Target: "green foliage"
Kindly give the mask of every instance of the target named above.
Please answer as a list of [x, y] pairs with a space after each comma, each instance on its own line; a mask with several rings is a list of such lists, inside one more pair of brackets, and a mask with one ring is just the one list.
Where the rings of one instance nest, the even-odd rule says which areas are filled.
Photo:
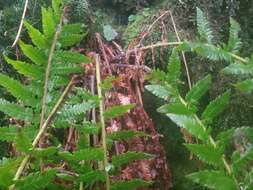
[[207, 187], [211, 189], [220, 190], [235, 190], [237, 189], [236, 185], [234, 181], [231, 177], [226, 175], [224, 172], [218, 171], [201, 171], [188, 175], [187, 177], [197, 183]]
[[[227, 91], [208, 104], [201, 114], [197, 110], [201, 99], [209, 90], [212, 86], [211, 76], [208, 75], [196, 83], [193, 88], [186, 92], [185, 98], [180, 94], [185, 94], [180, 92], [180, 83], [176, 83], [180, 78], [176, 65], [180, 65], [177, 59], [173, 58], [173, 53], [169, 67], [169, 71], [160, 75], [157, 73], [151, 76], [152, 82], [157, 82], [158, 84], [149, 85], [145, 87], [155, 95], [166, 100], [166, 104], [157, 109], [158, 111], [165, 114], [175, 123], [180, 127], [183, 128], [194, 137], [200, 139], [196, 144], [193, 144], [194, 140], [185, 145], [190, 152], [207, 165], [208, 170], [201, 170], [187, 176], [192, 181], [210, 189], [221, 190], [252, 189], [252, 185], [248, 180], [251, 175], [253, 155], [252, 147], [253, 141], [252, 128], [230, 129], [226, 131], [218, 133], [214, 139], [211, 125], [220, 114], [224, 112], [230, 100], [231, 94], [231, 89]], [[252, 61], [247, 58], [243, 58], [235, 54], [239, 52], [241, 44], [239, 37], [240, 26], [235, 21], [231, 19], [230, 37], [227, 45], [216, 45], [212, 44], [213, 37], [207, 20], [201, 10], [197, 8], [197, 17], [198, 29], [200, 36], [200, 41], [192, 42], [185, 42], [177, 48], [179, 50], [198, 53], [196, 54], [214, 61], [225, 61], [231, 64], [221, 71], [226, 74], [233, 74], [244, 78], [252, 75]], [[248, 79], [233, 85], [238, 89], [242, 90], [249, 93], [252, 89], [252, 79]], [[174, 80], [167, 80], [170, 76]], [[233, 143], [234, 145], [233, 149], [230, 148]]]
[[214, 101], [210, 102], [208, 106], [206, 108], [202, 114], [201, 118], [206, 122], [204, 123], [209, 123], [213, 121], [213, 119], [219, 115], [219, 114], [223, 112], [226, 106], [228, 105], [230, 97], [230, 91], [228, 91], [223, 94], [215, 99]]
[[119, 117], [123, 115], [136, 106], [133, 104], [128, 104], [130, 105], [126, 105], [114, 106], [107, 109], [104, 114], [105, 118], [106, 119], [110, 119]]
[[123, 165], [127, 164], [134, 161], [148, 159], [153, 158], [153, 156], [149, 154], [140, 152], [128, 152], [126, 153], [125, 153], [115, 156], [112, 157], [112, 163], [115, 167], [119, 167]]
[[206, 77], [196, 83], [191, 90], [187, 93], [185, 99], [186, 97], [186, 100], [192, 103], [198, 103], [199, 99], [203, 97], [210, 88], [211, 84], [211, 77], [212, 76], [208, 75]]
[[197, 8], [197, 22], [198, 32], [201, 38], [201, 40], [203, 40], [209, 43], [212, 43], [213, 38], [212, 31], [210, 28], [208, 20], [205, 18], [204, 14], [201, 9]]

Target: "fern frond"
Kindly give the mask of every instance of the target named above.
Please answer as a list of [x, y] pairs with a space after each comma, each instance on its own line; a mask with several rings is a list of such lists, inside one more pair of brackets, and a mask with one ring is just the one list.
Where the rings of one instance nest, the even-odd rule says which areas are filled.
[[60, 37], [59, 42], [63, 48], [69, 47], [77, 44], [81, 42], [82, 40], [86, 35], [87, 34], [72, 34], [64, 35], [64, 33], [62, 33]]
[[27, 153], [29, 152], [30, 148], [32, 148], [32, 144], [31, 141], [26, 134], [21, 131], [18, 131], [14, 141], [15, 142], [15, 146], [17, 150], [17, 151]]
[[198, 81], [193, 87], [186, 95], [186, 97], [185, 97], [188, 102], [194, 103], [198, 103], [198, 102], [202, 97], [209, 89], [211, 86], [211, 77], [212, 76], [208, 75], [206, 77], [201, 80]]
[[27, 22], [25, 20], [24, 24], [26, 28], [28, 31], [28, 33], [34, 45], [35, 45], [40, 49], [46, 49], [48, 46], [46, 42], [45, 36], [38, 30], [31, 25]]
[[238, 53], [242, 45], [241, 39], [239, 37], [239, 33], [241, 30], [239, 23], [238, 23], [232, 18], [230, 18], [230, 31], [228, 43], [226, 47], [224, 48], [228, 51], [234, 53]]
[[215, 148], [215, 147], [211, 145], [199, 144], [185, 144], [185, 145], [189, 151], [193, 153], [195, 155], [201, 160], [206, 163], [209, 164], [216, 166], [220, 166], [222, 165], [222, 161], [223, 151], [222, 149]]
[[253, 147], [249, 148], [248, 149], [248, 150], [239, 157], [239, 159], [234, 160], [232, 166], [234, 172], [238, 174], [241, 171], [246, 169], [250, 164], [250, 163], [253, 159]]
[[211, 189], [220, 190], [237, 190], [236, 185], [232, 177], [225, 175], [226, 174], [220, 171], [214, 171], [210, 170], [210, 171], [205, 170], [205, 171], [196, 172], [189, 175], [186, 177], [197, 183], [203, 186], [207, 187]]
[[24, 121], [28, 121], [32, 122], [34, 118], [33, 114], [33, 110], [29, 108], [24, 108], [17, 104], [11, 103], [3, 99], [0, 99], [0, 111], [4, 113], [13, 118]]
[[13, 182], [12, 180], [15, 174], [17, 168], [20, 163], [20, 159], [3, 159], [5, 160], [0, 160], [0, 188], [3, 189], [8, 189], [8, 188]]
[[137, 189], [142, 187], [144, 188], [149, 186], [153, 183], [151, 182], [146, 181], [139, 179], [132, 179], [134, 180], [126, 181], [119, 181], [115, 183], [114, 182], [111, 186], [111, 190], [130, 190]]
[[75, 74], [82, 73], [84, 72], [84, 68], [79, 65], [75, 64], [67, 63], [64, 63], [60, 64], [56, 64], [53, 66], [52, 67], [51, 74], [54, 75], [63, 75], [65, 76], [71, 74]]
[[194, 105], [186, 106], [184, 104], [180, 103], [169, 103], [171, 104], [166, 104], [157, 109], [158, 112], [166, 114], [169, 113], [171, 113], [179, 115], [194, 115], [192, 114], [196, 113], [197, 109]]
[[5, 141], [9, 142], [14, 141], [15, 137], [17, 133], [17, 127], [13, 126], [9, 126], [11, 127], [0, 127], [0, 141]]
[[19, 82], [18, 81], [11, 78], [5, 75], [1, 74], [0, 75], [0, 85], [7, 89], [11, 94], [19, 100], [23, 101], [26, 104], [32, 106], [36, 105], [36, 101], [37, 102], [32, 93], [24, 86]]
[[41, 8], [42, 16], [42, 22], [43, 32], [46, 39], [50, 41], [52, 38], [55, 32], [56, 27], [56, 23], [54, 21], [54, 15], [52, 9], [47, 9], [43, 7]]
[[172, 114], [167, 114], [168, 117], [175, 123], [180, 127], [185, 128], [189, 133], [198, 138], [204, 141], [205, 142], [207, 142], [209, 137], [209, 132], [206, 130], [205, 130], [204, 126], [201, 126], [195, 118], [191, 116], [178, 115]]
[[240, 75], [248, 76], [252, 76], [253, 74], [253, 64], [230, 64], [230, 65], [223, 69], [222, 72], [226, 74], [237, 75], [242, 76]]
[[20, 41], [19, 43], [20, 47], [23, 52], [31, 61], [37, 65], [46, 65], [47, 63], [47, 57], [43, 51], [31, 45], [27, 44], [23, 43], [25, 42]]
[[202, 114], [201, 118], [206, 122], [204, 123], [211, 123], [220, 113], [224, 111], [225, 107], [228, 105], [231, 94], [231, 93], [232, 92], [228, 91], [218, 97], [213, 101], [209, 103], [209, 104], [206, 108]]
[[235, 130], [235, 128], [230, 128], [232, 129], [229, 129], [225, 131], [219, 133], [216, 138], [218, 142], [218, 144], [219, 144], [224, 147], [230, 144], [232, 140]]
[[59, 155], [63, 159], [71, 162], [72, 161], [102, 161], [103, 159], [103, 149], [101, 148], [86, 148], [88, 149], [84, 149], [74, 152], [74, 154], [72, 154], [69, 152], [60, 152]]
[[82, 23], [76, 23], [72, 24], [67, 24], [63, 26], [62, 31], [63, 32], [61, 32], [63, 36], [66, 36], [72, 34], [79, 34], [83, 32], [83, 28], [84, 28]]
[[20, 190], [28, 190], [26, 189], [33, 190], [38, 190], [45, 189], [49, 184], [53, 182], [56, 176], [56, 171], [53, 169], [48, 169], [50, 170], [45, 170], [47, 171], [33, 173], [22, 179], [18, 180], [17, 181], [15, 184], [16, 188], [17, 188]]
[[85, 112], [90, 110], [91, 109], [96, 107], [96, 103], [93, 101], [86, 101], [88, 102], [84, 102], [80, 104], [72, 105], [66, 105], [57, 113], [62, 117], [67, 119], [68, 118], [72, 118], [81, 114], [84, 114]]
[[54, 155], [58, 152], [59, 148], [57, 147], [55, 147], [51, 146], [53, 147], [41, 148], [37, 148], [33, 149], [31, 154], [33, 154], [31, 155], [37, 159], [39, 159], [53, 156]]
[[136, 137], [145, 137], [149, 135], [141, 131], [137, 131], [125, 130], [126, 131], [122, 130], [124, 131], [119, 131], [108, 134], [107, 133], [107, 138], [114, 141], [121, 141], [128, 140], [132, 139]]
[[246, 93], [251, 93], [253, 90], [253, 79], [246, 79], [248, 80], [241, 81], [235, 84], [234, 86], [239, 90]]
[[197, 8], [197, 26], [198, 32], [200, 36], [201, 40], [203, 40], [209, 43], [210, 45], [212, 42], [213, 38], [212, 31], [211, 29], [208, 21], [201, 9]]
[[92, 61], [89, 58], [79, 53], [68, 51], [56, 51], [54, 57], [56, 62], [65, 63], [65, 62], [70, 63], [89, 63]]
[[134, 104], [130, 104], [128, 105], [122, 105], [110, 107], [105, 111], [104, 115], [105, 119], [110, 119], [122, 116], [123, 115], [136, 106]]
[[78, 181], [83, 182], [87, 185], [89, 186], [92, 185], [97, 182], [105, 182], [106, 180], [105, 173], [102, 171], [91, 171], [89, 172], [85, 173], [87, 174], [81, 175], [78, 179]]
[[141, 152], [132, 152], [131, 151], [121, 154], [112, 156], [112, 164], [116, 167], [121, 167], [122, 165], [129, 164], [131, 162], [139, 160], [144, 160], [154, 158], [154, 156], [153, 155]]
[[214, 45], [195, 42], [191, 43], [189, 43], [189, 45], [191, 49], [191, 51], [195, 52], [200, 56], [208, 59], [212, 61], [223, 61], [232, 62], [233, 58], [229, 52], [218, 46], [214, 46]]
[[170, 86], [166, 85], [168, 86], [154, 85], [146, 85], [145, 88], [150, 92], [156, 96], [165, 100], [169, 100], [168, 99], [175, 94], [175, 90]]
[[43, 69], [40, 67], [35, 65], [29, 64], [25, 62], [12, 60], [7, 57], [5, 57], [6, 62], [13, 66], [15, 70], [21, 74], [27, 77], [32, 77], [34, 79], [42, 79], [43, 73]]
[[167, 82], [173, 86], [173, 87], [177, 87], [178, 82], [180, 81], [181, 71], [181, 63], [178, 53], [179, 52], [175, 49], [173, 49], [172, 54], [171, 54], [168, 66], [168, 72], [166, 76], [167, 80]]
[[[61, 13], [61, 10], [62, 0], [52, 0], [52, 7], [56, 17], [58, 17], [58, 19], [54, 19], [57, 21], [59, 18]], [[57, 23], [59, 22], [55, 22]]]

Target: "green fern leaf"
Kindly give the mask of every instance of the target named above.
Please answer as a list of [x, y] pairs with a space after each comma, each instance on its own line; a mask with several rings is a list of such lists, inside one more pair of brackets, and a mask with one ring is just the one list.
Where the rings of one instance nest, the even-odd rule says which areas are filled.
[[56, 147], [51, 146], [53, 147], [41, 148], [37, 148], [33, 149], [31, 155], [37, 159], [39, 159], [54, 156], [52, 155], [56, 155], [56, 153], [57, 153], [59, 149], [60, 148]]
[[239, 90], [246, 93], [251, 93], [253, 90], [253, 79], [246, 79], [248, 80], [241, 81], [235, 84], [234, 86]]
[[168, 66], [168, 72], [166, 77], [169, 84], [170, 84], [174, 87], [177, 87], [177, 85], [180, 80], [181, 70], [181, 63], [178, 53], [179, 52], [175, 49], [173, 49], [172, 54], [170, 57], [169, 63]]
[[17, 133], [17, 127], [13, 126], [9, 126], [11, 127], [0, 127], [0, 141], [5, 141], [10, 142], [14, 141], [15, 137]]
[[224, 111], [225, 107], [228, 105], [231, 94], [231, 93], [232, 92], [228, 91], [223, 94], [215, 99], [214, 101], [210, 102], [208, 106], [206, 108], [202, 114], [201, 118], [207, 123], [211, 123], [220, 113]]
[[234, 181], [231, 176], [226, 176], [223, 172], [219, 171], [209, 171], [205, 170], [205, 171], [196, 172], [189, 175], [187, 177], [196, 183], [197, 183], [203, 186], [207, 187], [211, 189], [220, 190], [237, 190], [236, 185]]
[[47, 63], [47, 57], [43, 51], [31, 45], [25, 44], [24, 42], [20, 41], [19, 44], [21, 49], [26, 56], [37, 65], [46, 65]]
[[13, 118], [24, 121], [28, 121], [32, 122], [34, 118], [33, 115], [33, 110], [28, 108], [20, 107], [22, 106], [12, 103], [11, 103], [3, 99], [0, 99], [0, 111], [4, 113]]
[[198, 43], [198, 42], [196, 43], [188, 43], [191, 49], [191, 51], [195, 52], [200, 56], [208, 59], [214, 61], [223, 61], [232, 62], [233, 60], [233, 58], [229, 52], [218, 46], [216, 46], [208, 44]]
[[19, 131], [16, 136], [15, 139], [15, 143], [17, 151], [27, 153], [29, 152], [30, 148], [32, 148], [32, 143], [31, 143], [29, 138], [21, 131]]
[[92, 185], [97, 182], [104, 182], [106, 181], [106, 177], [104, 172], [102, 171], [90, 171], [83, 175], [79, 175], [81, 176], [79, 177], [78, 181], [83, 182], [87, 185]]
[[46, 49], [48, 46], [46, 42], [45, 36], [38, 30], [31, 25], [27, 22], [25, 20], [24, 24], [28, 31], [28, 33], [34, 45], [35, 45], [40, 49]]
[[196, 107], [192, 105], [189, 107], [184, 105], [180, 103], [169, 103], [171, 104], [166, 104], [157, 109], [158, 112], [166, 114], [169, 113], [171, 113], [179, 115], [191, 115], [195, 113], [196, 113], [197, 109]]
[[193, 87], [186, 95], [186, 97], [185, 97], [188, 102], [194, 103], [198, 103], [198, 102], [203, 95], [208, 91], [211, 85], [211, 77], [212, 76], [208, 75], [206, 77], [196, 83]]
[[27, 77], [32, 77], [34, 79], [41, 79], [43, 75], [43, 69], [35, 65], [30, 64], [20, 61], [18, 61], [12, 60], [7, 57], [5, 57], [6, 62], [13, 66], [15, 70], [16, 70], [21, 74], [22, 74]]
[[72, 154], [69, 152], [61, 152], [60, 151], [59, 156], [65, 160], [72, 162], [73, 161], [102, 161], [103, 159], [104, 153], [102, 148], [89, 148], [85, 149], [74, 152], [74, 154]]
[[59, 42], [63, 48], [69, 47], [77, 44], [80, 43], [85, 36], [85, 34], [72, 34], [64, 35], [64, 33], [62, 33], [60, 37]]
[[130, 104], [128, 105], [124, 105], [114, 106], [107, 109], [104, 114], [105, 119], [110, 119], [119, 117], [123, 115], [136, 106], [134, 104]]
[[43, 31], [44, 35], [47, 40], [51, 40], [54, 35], [56, 27], [56, 25], [54, 21], [54, 17], [52, 9], [48, 9], [48, 10], [45, 8], [43, 6], [41, 10], [42, 14], [42, 21]]
[[89, 58], [79, 53], [68, 51], [57, 51], [54, 56], [54, 57], [56, 61], [56, 62], [67, 63], [89, 63], [92, 61]]
[[139, 160], [143, 160], [150, 159], [154, 157], [153, 155], [141, 152], [129, 152], [131, 151], [121, 154], [112, 156], [112, 163], [115, 167], [119, 167], [123, 165], [128, 164], [131, 162]]
[[32, 93], [24, 86], [19, 82], [5, 75], [1, 74], [0, 75], [0, 85], [6, 88], [13, 96], [22, 101], [28, 105], [33, 106], [35, 106], [37, 101], [35, 99]]
[[167, 114], [168, 117], [180, 127], [185, 128], [189, 133], [198, 138], [204, 141], [205, 142], [207, 142], [209, 137], [209, 133], [205, 128], [204, 126], [201, 126], [195, 118], [191, 116], [178, 115], [172, 114]]
[[13, 184], [13, 182], [12, 180], [18, 167], [20, 163], [20, 159], [3, 159], [5, 160], [0, 160], [0, 188], [3, 189], [8, 189], [9, 186]]
[[252, 76], [253, 74], [253, 64], [230, 64], [230, 65], [223, 69], [223, 73], [228, 74], [236, 75], [241, 76], [241, 75], [248, 76]]
[[146, 85], [145, 88], [150, 92], [156, 96], [165, 100], [167, 100], [172, 96], [175, 94], [174, 91], [175, 90], [171, 88], [173, 87], [168, 86], [164, 87], [166, 86], [156, 85]]
[[218, 142], [219, 145], [225, 147], [230, 144], [234, 134], [235, 130], [235, 128], [231, 128], [233, 129], [229, 129], [225, 131], [219, 133], [216, 138]]
[[232, 18], [230, 18], [230, 32], [228, 44], [225, 48], [226, 50], [231, 52], [234, 53], [238, 53], [242, 45], [241, 39], [239, 37], [239, 33], [241, 30], [239, 23], [238, 23]]
[[143, 187], [143, 188], [147, 187], [146, 188], [152, 184], [152, 182], [145, 181], [140, 179], [132, 179], [134, 180], [126, 181], [119, 181], [115, 183], [114, 182], [111, 186], [111, 190], [130, 190], [137, 189]]
[[67, 63], [67, 64], [65, 63], [63, 64], [56, 64], [53, 66], [52, 67], [52, 71], [51, 71], [52, 73], [50, 74], [55, 75], [61, 75], [65, 76], [71, 74], [78, 73], [82, 73], [84, 72], [84, 68], [76, 64]]
[[196, 155], [200, 160], [208, 164], [210, 164], [216, 166], [221, 166], [222, 162], [222, 160], [223, 150], [221, 149], [216, 148], [211, 145], [199, 144], [185, 144], [185, 145], [189, 151]]
[[83, 24], [81, 23], [76, 23], [72, 24], [67, 24], [62, 27], [62, 32], [61, 32], [63, 36], [66, 36], [72, 34], [79, 34], [83, 32]]
[[52, 0], [52, 7], [57, 17], [58, 16], [59, 17], [61, 13], [61, 10], [62, 0]]
[[127, 140], [125, 141], [132, 139], [136, 137], [144, 137], [148, 136], [147, 134], [141, 131], [137, 131], [125, 130], [126, 131], [122, 130], [124, 131], [119, 131], [108, 134], [107, 133], [107, 138], [114, 141], [123, 141]]
[[18, 180], [17, 181], [15, 186], [20, 190], [28, 190], [26, 189], [33, 190], [38, 190], [45, 189], [49, 184], [53, 182], [56, 176], [56, 172], [54, 169], [50, 169], [46, 171], [33, 173], [22, 179]]
[[250, 148], [249, 147], [247, 151], [240, 156], [239, 157], [238, 159], [234, 160], [233, 161], [232, 167], [234, 172], [238, 174], [240, 171], [244, 170], [248, 167], [250, 166], [250, 162], [252, 162], [253, 158], [253, 147]]
[[211, 29], [208, 21], [204, 15], [204, 14], [201, 9], [197, 8], [197, 26], [198, 32], [201, 38], [201, 40], [203, 40], [211, 44], [213, 39], [212, 31]]
[[66, 105], [62, 108], [58, 114], [60, 114], [60, 116], [67, 119], [68, 118], [74, 117], [79, 115], [82, 114], [83, 114], [91, 109], [96, 107], [96, 103], [93, 101], [86, 101], [88, 102], [84, 102], [80, 104], [72, 105]]

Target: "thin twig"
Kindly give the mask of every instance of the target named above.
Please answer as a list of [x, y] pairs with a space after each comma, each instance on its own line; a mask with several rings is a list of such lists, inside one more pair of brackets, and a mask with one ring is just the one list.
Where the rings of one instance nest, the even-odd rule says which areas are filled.
[[50, 73], [51, 69], [52, 61], [56, 46], [56, 44], [61, 32], [62, 26], [64, 15], [65, 10], [64, 10], [60, 20], [60, 22], [59, 24], [52, 43], [48, 59], [48, 61], [45, 75], [44, 84], [44, 89], [42, 101], [41, 115], [40, 120], [40, 128], [43, 125], [46, 111], [46, 102], [48, 94], [48, 88]]
[[97, 86], [97, 90], [99, 99], [100, 117], [101, 126], [102, 134], [102, 140], [104, 155], [104, 167], [106, 175], [106, 190], [110, 190], [110, 183], [109, 174], [106, 167], [108, 166], [107, 150], [106, 133], [105, 121], [104, 114], [104, 104], [102, 92], [101, 85], [101, 80], [100, 67], [100, 63], [101, 63], [99, 55], [96, 55], [96, 72]]
[[96, 37], [101, 50], [103, 55], [103, 57], [105, 61], [107, 68], [108, 66], [108, 71], [111, 76], [112, 74], [112, 72], [110, 66], [109, 61], [107, 57], [107, 55], [105, 51], [105, 49], [103, 43], [101, 39], [101, 37], [99, 33], [96, 33]]
[[[185, 55], [184, 51], [182, 51], [182, 55], [183, 61], [186, 71], [187, 79], [189, 87], [190, 90], [192, 87], [191, 79], [188, 66]], [[170, 14], [171, 19], [173, 26], [178, 42], [182, 42], [181, 41], [177, 28], [175, 23], [174, 18], [171, 12], [169, 12]]]
[[15, 47], [20, 37], [24, 22], [25, 17], [27, 10], [29, 1], [27, 0], [25, 2], [25, 3], [22, 16], [18, 31], [15, 39], [12, 45], [12, 48]]
[[168, 11], [166, 11], [158, 17], [149, 27], [145, 33], [140, 40], [139, 44], [137, 45], [141, 44], [146, 37], [147, 35], [148, 37], [148, 35], [156, 23], [161, 19], [167, 14], [170, 12]]
[[122, 64], [111, 64], [112, 67], [121, 67], [125, 68], [138, 69], [142, 69], [146, 72], [150, 73], [152, 70], [152, 69], [145, 65], [136, 65]]
[[[51, 123], [54, 117], [64, 101], [71, 89], [74, 83], [75, 77], [73, 77], [66, 88], [51, 112], [41, 128], [39, 130], [32, 144], [32, 147], [35, 148], [38, 144], [41, 139], [45, 133], [47, 129]], [[27, 155], [22, 161], [17, 171], [13, 180], [14, 181], [18, 180], [21, 176], [26, 166], [30, 159], [30, 155]], [[9, 189], [10, 190], [14, 190], [15, 186], [16, 185], [12, 185]]]

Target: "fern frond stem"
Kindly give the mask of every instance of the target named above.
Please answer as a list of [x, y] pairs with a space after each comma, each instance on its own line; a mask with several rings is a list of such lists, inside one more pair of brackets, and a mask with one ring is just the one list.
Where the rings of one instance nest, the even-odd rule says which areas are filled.
[[248, 62], [246, 59], [239, 56], [235, 54], [229, 52], [230, 55], [234, 58], [238, 60], [243, 63], [247, 64]]
[[127, 54], [138, 51], [143, 51], [155, 48], [170, 46], [175, 46], [183, 44], [183, 42], [158, 42], [158, 43], [142, 47], [138, 48], [131, 49], [127, 51]]
[[27, 0], [25, 2], [25, 3], [22, 16], [21, 19], [18, 31], [15, 39], [11, 47], [13, 47], [11, 48], [15, 47], [20, 37], [24, 22], [25, 17], [27, 10], [29, 1]]
[[[189, 89], [193, 88], [192, 87], [191, 79], [188, 66], [186, 58], [184, 51], [182, 51], [182, 55], [183, 61], [185, 67], [187, 78]], [[171, 12], [169, 10], [169, 12], [171, 19], [174, 30], [177, 38], [178, 42], [182, 42], [179, 35], [176, 25], [174, 18]]]
[[[72, 77], [71, 81], [69, 83], [61, 96], [58, 100], [48, 117], [41, 128], [39, 130], [32, 144], [32, 147], [35, 148], [38, 144], [41, 138], [42, 138], [46, 131], [48, 127], [51, 123], [54, 117], [64, 101], [70, 91], [71, 90], [75, 80], [75, 77]], [[22, 161], [17, 171], [13, 180], [14, 181], [18, 180], [21, 176], [26, 166], [30, 159], [30, 155], [27, 155]], [[10, 190], [14, 190], [15, 186], [13, 185], [8, 189]]]
[[[226, 170], [230, 176], [232, 173], [232, 171], [231, 167], [227, 161], [224, 154], [222, 156], [222, 161]], [[203, 127], [201, 128], [205, 131], [207, 130], [206, 128], [202, 122], [196, 114], [193, 115], [193, 116], [201, 127]], [[216, 148], [217, 146], [216, 142], [215, 141], [211, 135], [208, 135], [209, 140], [212, 146]], [[182, 104], [185, 104], [183, 105], [187, 106], [187, 104], [184, 99], [180, 96], [179, 97], [179, 98]]]
[[64, 10], [59, 23], [54, 36], [50, 50], [50, 52], [48, 58], [47, 66], [45, 75], [44, 84], [44, 89], [42, 101], [41, 115], [40, 120], [40, 128], [41, 128], [44, 122], [45, 115], [46, 111], [46, 103], [48, 92], [48, 88], [50, 73], [51, 69], [52, 61], [56, 46], [56, 44], [61, 32], [63, 20], [65, 11]]
[[102, 92], [101, 85], [101, 78], [100, 67], [100, 63], [101, 63], [99, 55], [96, 55], [96, 72], [97, 88], [99, 100], [100, 118], [101, 125], [102, 131], [102, 142], [104, 153], [104, 167], [106, 175], [106, 190], [110, 190], [110, 183], [109, 174], [106, 168], [108, 165], [107, 151], [106, 134], [105, 120], [104, 115], [104, 104]]

